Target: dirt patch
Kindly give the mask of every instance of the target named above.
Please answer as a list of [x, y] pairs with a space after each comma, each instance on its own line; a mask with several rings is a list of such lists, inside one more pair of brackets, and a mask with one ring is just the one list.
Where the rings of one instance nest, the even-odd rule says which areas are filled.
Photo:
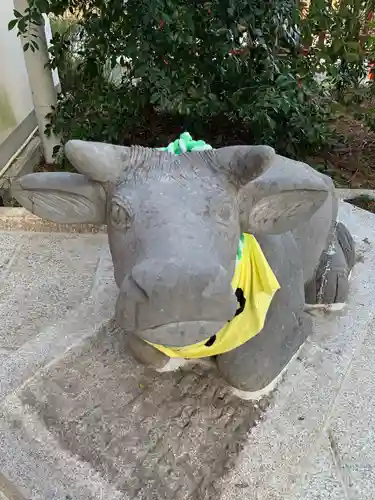
[[333, 128], [338, 137], [331, 147], [310, 158], [306, 161], [322, 172], [333, 178], [337, 187], [354, 188], [375, 188], [375, 133], [373, 132], [361, 122], [349, 115], [340, 118], [333, 124]]
[[63, 171], [68, 172], [76, 172], [76, 170], [70, 164], [66, 159], [63, 159], [63, 163], [62, 164], [58, 162], [55, 164], [48, 164], [44, 162], [44, 160], [38, 165], [36, 167], [33, 172], [59, 172]]
[[352, 199], [344, 200], [351, 204], [358, 207], [373, 213], [375, 213], [375, 199], [365, 195], [362, 195]]
[[14, 208], [17, 207], [21, 207], [21, 205], [15, 199], [10, 196], [10, 192], [9, 190], [5, 190], [1, 192], [0, 193], [0, 207], [10, 207]]

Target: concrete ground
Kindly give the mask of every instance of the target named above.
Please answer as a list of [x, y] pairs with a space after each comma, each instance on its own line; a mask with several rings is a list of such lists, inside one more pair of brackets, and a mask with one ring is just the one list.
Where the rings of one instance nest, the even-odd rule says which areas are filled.
[[210, 368], [188, 367], [175, 373], [156, 374], [138, 365], [128, 354], [123, 334], [112, 321], [116, 292], [105, 234], [69, 234], [58, 232], [31, 232], [27, 228], [47, 231], [47, 227], [2, 217], [0, 225], [0, 500], [92, 500], [96, 499], [251, 500], [366, 500], [375, 498], [375, 309], [372, 303], [375, 256], [375, 216], [343, 203], [340, 216], [357, 239], [359, 260], [353, 274], [350, 304], [344, 314], [314, 313], [315, 331], [291, 365], [283, 381], [272, 396], [255, 404], [236, 399]]

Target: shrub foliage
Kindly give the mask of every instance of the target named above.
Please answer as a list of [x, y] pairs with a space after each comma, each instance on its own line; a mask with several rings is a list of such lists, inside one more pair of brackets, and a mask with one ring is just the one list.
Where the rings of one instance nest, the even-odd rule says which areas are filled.
[[[357, 0], [339, 1], [341, 11], [328, 0], [311, 0], [309, 16], [304, 16], [301, 4], [294, 0], [216, 0], [197, 2], [193, 0], [29, 0], [29, 7], [23, 16], [17, 11], [10, 27], [17, 25], [20, 32], [27, 32], [42, 12], [51, 15], [54, 31], [51, 52], [51, 65], [59, 69], [62, 85], [58, 106], [51, 118], [51, 125], [66, 138], [78, 138], [119, 143], [136, 143], [158, 146], [166, 143], [186, 127], [193, 135], [217, 146], [240, 142], [269, 144], [275, 146], [279, 152], [295, 157], [321, 147], [328, 138], [327, 123], [331, 116], [332, 94], [315, 80], [316, 71], [325, 71], [339, 90], [353, 78], [357, 81], [363, 72], [364, 45], [359, 42], [371, 3]], [[331, 33], [322, 43], [321, 32]]]

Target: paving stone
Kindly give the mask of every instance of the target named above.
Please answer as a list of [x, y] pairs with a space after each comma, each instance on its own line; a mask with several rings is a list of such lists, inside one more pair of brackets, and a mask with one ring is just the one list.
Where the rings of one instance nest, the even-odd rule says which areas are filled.
[[0, 277], [3, 284], [3, 280], [7, 278], [5, 274], [12, 260], [15, 256], [20, 247], [22, 239], [22, 235], [17, 233], [6, 233], [0, 232]]
[[51, 232], [66, 233], [91, 233], [106, 232], [106, 225], [98, 226], [90, 224], [62, 224], [56, 223], [42, 219], [21, 207], [0, 207], [0, 231], [17, 231], [42, 232], [53, 233]]
[[26, 500], [22, 492], [9, 481], [7, 477], [5, 477], [0, 471], [0, 500]]
[[[11, 354], [6, 357], [0, 367], [0, 402], [19, 387], [45, 365], [63, 356], [67, 350], [71, 349], [93, 336], [108, 322], [112, 320], [113, 312], [118, 291], [112, 274], [112, 280], [107, 279], [103, 280], [95, 277], [92, 294], [73, 309], [68, 310], [65, 315], [58, 323], [49, 325]], [[99, 272], [102, 266], [100, 261], [98, 268]]]
[[[239, 452], [249, 429], [259, 421], [263, 410], [251, 403], [242, 401], [232, 395], [216, 373], [197, 367], [174, 373], [159, 374], [139, 366], [126, 352], [124, 335], [120, 330], [107, 329], [79, 349], [69, 351], [65, 357], [42, 371], [14, 395], [7, 398], [3, 406], [3, 421], [14, 430], [22, 428], [22, 441], [28, 433], [37, 441], [43, 442], [42, 432], [52, 435], [58, 449], [86, 464], [125, 498], [154, 499], [210, 499], [218, 496], [213, 485], [226, 471]], [[55, 451], [51, 449], [46, 461], [53, 464]], [[30, 419], [38, 422], [27, 431]], [[18, 416], [13, 408], [20, 406]]]
[[[61, 319], [67, 311], [87, 296], [91, 288], [96, 269], [101, 248], [105, 241], [105, 235], [100, 235], [85, 237], [57, 234], [44, 235], [40, 234], [22, 233], [22, 247], [12, 262], [5, 279], [1, 282], [0, 307], [0, 347], [18, 347], [40, 331], [43, 326]], [[9, 241], [12, 241], [13, 232]]]
[[2, 366], [9, 357], [10, 356], [14, 354], [14, 350], [12, 349], [10, 349], [0, 348], [0, 367]]
[[[188, 367], [175, 373], [158, 374], [141, 367], [128, 355], [123, 332], [115, 328], [111, 320], [116, 293], [107, 246], [102, 251], [95, 271], [88, 272], [90, 284], [88, 290], [80, 290], [81, 295], [90, 294], [90, 299], [70, 312], [65, 310], [64, 318], [30, 338], [0, 366], [0, 469], [29, 500], [155, 500], [167, 499], [182, 500], [368, 500], [373, 483], [374, 423], [371, 411], [375, 403], [371, 362], [375, 355], [371, 333], [373, 285], [370, 271], [375, 259], [372, 244], [375, 240], [374, 215], [344, 204], [341, 213], [360, 243], [360, 262], [354, 273], [349, 307], [344, 316], [315, 316], [316, 330], [290, 367], [284, 380], [273, 396], [271, 407], [268, 400], [261, 401], [259, 406], [235, 398], [215, 372], [198, 367]], [[16, 260], [22, 256], [24, 269], [34, 269], [33, 259], [26, 259], [23, 249], [11, 267], [13, 273]], [[27, 271], [25, 280], [36, 280], [37, 271]], [[42, 263], [36, 258], [38, 272], [43, 276]], [[47, 264], [47, 280], [55, 275]], [[80, 262], [87, 256], [82, 252], [76, 257]], [[72, 276], [72, 264], [65, 275]], [[58, 261], [63, 259], [56, 249]]]
[[313, 459], [303, 464], [303, 469], [305, 473], [305, 484], [291, 500], [330, 498], [348, 500], [365, 500], [374, 498], [375, 490], [375, 417], [374, 413], [375, 403], [375, 369], [374, 365], [375, 353], [375, 320], [368, 325], [364, 340], [349, 367], [338, 396], [328, 418], [323, 435], [323, 442], [316, 451]]
[[[280, 385], [275, 395], [274, 404], [267, 414], [263, 425], [257, 427], [252, 431], [235, 467], [228, 477], [221, 482], [222, 493], [221, 500], [247, 500], [252, 497], [258, 500], [282, 500], [292, 498], [302, 475], [311, 468], [310, 457], [315, 455], [315, 447], [321, 437], [351, 364], [364, 340], [369, 323], [374, 314], [373, 300], [375, 289], [375, 284], [369, 271], [375, 263], [375, 253], [371, 242], [375, 242], [375, 215], [342, 203], [340, 216], [359, 241], [365, 245], [364, 264], [359, 263], [354, 272], [349, 304], [344, 314], [334, 315], [326, 314], [315, 317], [315, 327], [313, 335], [289, 370], [284, 382]], [[234, 484], [248, 484], [248, 488], [236, 488]], [[362, 391], [362, 385], [359, 379], [355, 390]], [[358, 249], [360, 254], [363, 246]], [[366, 436], [365, 427], [362, 431]]]
[[369, 325], [366, 337], [359, 353], [353, 361], [331, 416], [328, 426], [332, 445], [334, 449], [343, 475], [346, 479], [348, 494], [349, 499], [373, 500], [375, 496], [375, 362], [375, 321]]
[[[59, 449], [58, 444], [48, 432], [44, 432], [32, 415], [23, 414], [24, 420], [22, 430], [11, 426], [7, 427], [5, 422], [1, 420], [0, 431], [0, 467], [12, 483], [17, 485], [17, 489], [24, 492], [24, 498], [28, 500], [99, 500], [103, 499], [118, 500], [127, 500], [126, 496], [122, 498], [110, 485], [105, 483], [100, 476], [83, 463]], [[14, 412], [22, 409], [13, 405]]]
[[288, 500], [348, 500], [340, 471], [337, 468], [331, 447], [329, 441], [328, 436], [325, 435], [311, 459], [311, 466], [308, 472], [301, 471], [301, 485], [293, 495], [288, 498]]

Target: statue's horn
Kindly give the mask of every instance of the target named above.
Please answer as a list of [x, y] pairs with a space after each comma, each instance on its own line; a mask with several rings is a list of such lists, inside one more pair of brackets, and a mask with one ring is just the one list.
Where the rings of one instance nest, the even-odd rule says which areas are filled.
[[127, 147], [103, 143], [77, 140], [69, 140], [65, 146], [65, 154], [67, 158], [76, 169], [90, 179], [101, 182], [114, 182], [118, 180], [124, 170], [128, 167], [131, 160], [131, 148]]
[[104, 183], [109, 182], [116, 182], [127, 169], [135, 169], [139, 167], [147, 161], [161, 161], [170, 154], [163, 151], [159, 151], [155, 149], [138, 146], [127, 147], [104, 143], [76, 140], [69, 140], [65, 146], [65, 153], [67, 158], [80, 173], [93, 180]]

